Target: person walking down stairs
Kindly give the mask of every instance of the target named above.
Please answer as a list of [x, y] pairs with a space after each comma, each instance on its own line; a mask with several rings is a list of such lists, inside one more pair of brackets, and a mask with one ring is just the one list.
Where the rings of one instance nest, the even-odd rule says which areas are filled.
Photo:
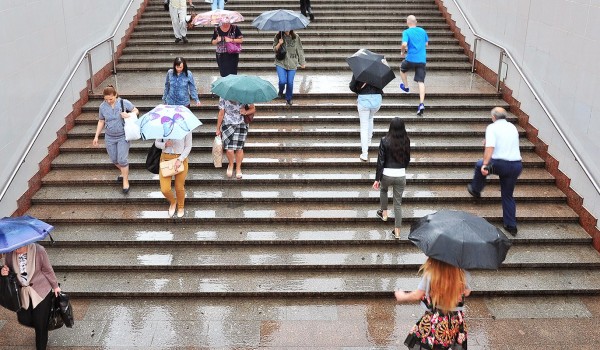
[[285, 49], [285, 55], [280, 58], [280, 54], [276, 54], [275, 61], [276, 70], [278, 77], [278, 86], [279, 90], [278, 94], [279, 98], [285, 98], [288, 107], [292, 105], [294, 78], [298, 67], [304, 69], [306, 63], [302, 43], [299, 36], [293, 31], [278, 32], [274, 38], [273, 45], [273, 49], [275, 53], [279, 53], [283, 45]]
[[300, 8], [302, 15], [306, 16], [304, 17], [309, 17], [312, 22], [315, 18], [314, 15], [312, 11], [311, 2], [311, 0], [300, 0]]
[[166, 77], [164, 91], [162, 99], [163, 103], [169, 105], [178, 105], [190, 107], [190, 95], [194, 100], [196, 106], [201, 106], [196, 87], [193, 74], [188, 68], [186, 60], [182, 57], [176, 57], [173, 63], [173, 68], [168, 70]]
[[177, 208], [177, 218], [183, 217], [185, 213], [184, 209], [185, 201], [185, 182], [188, 171], [188, 157], [192, 147], [192, 132], [189, 132], [184, 139], [164, 140], [158, 138], [155, 142], [155, 146], [162, 150], [160, 162], [176, 159], [175, 169], [178, 169], [183, 163], [184, 170], [174, 175], [175, 181], [175, 195], [174, 197], [171, 185], [173, 176], [163, 176], [161, 172], [159, 178], [161, 191], [169, 203], [168, 218], [173, 217]]
[[129, 113], [134, 113], [140, 115], [138, 110], [129, 100], [119, 98], [117, 92], [113, 85], [108, 85], [103, 92], [104, 100], [99, 107], [99, 119], [94, 139], [93, 140], [93, 146], [98, 147], [99, 135], [106, 125], [105, 136], [105, 143], [106, 149], [112, 163], [120, 170], [120, 174], [117, 178], [117, 182], [122, 182], [122, 190], [124, 194], [129, 194], [129, 183], [128, 179], [129, 171], [129, 166], [128, 161], [130, 142], [125, 139], [124, 119], [130, 117]]
[[188, 43], [187, 34], [187, 24], [186, 19], [187, 11], [186, 0], [170, 0], [169, 5], [169, 13], [171, 18], [175, 39], [175, 43], [183, 42], [184, 43]]
[[402, 82], [400, 86], [401, 91], [407, 93], [409, 92], [408, 82], [406, 73], [410, 70], [415, 70], [414, 81], [418, 82], [420, 102], [417, 111], [417, 115], [421, 116], [424, 112], [425, 86], [424, 82], [426, 74], [426, 48], [428, 45], [428, 36], [426, 31], [422, 28], [417, 26], [417, 19], [413, 14], [407, 17], [408, 29], [403, 31], [402, 36], [401, 57], [406, 56], [402, 62], [400, 67], [401, 73], [400, 73]]

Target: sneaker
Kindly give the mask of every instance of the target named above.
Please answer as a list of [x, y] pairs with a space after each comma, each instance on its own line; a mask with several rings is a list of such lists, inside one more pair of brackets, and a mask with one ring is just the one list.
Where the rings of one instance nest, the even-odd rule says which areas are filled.
[[504, 225], [503, 228], [512, 235], [515, 236], [516, 236], [517, 232], [518, 232], [517, 227]]
[[424, 112], [425, 108], [424, 104], [422, 103], [420, 103], [417, 111], [417, 116], [422, 116]]
[[403, 83], [400, 83], [400, 87], [401, 91], [403, 91], [405, 93], [409, 93], [409, 88], [407, 87], [405, 87]]
[[290, 100], [286, 100], [286, 103], [288, 106], [292, 106], [293, 104], [291, 98]]
[[178, 43], [182, 41], [182, 39], [180, 38], [176, 38], [175, 41], [175, 43]]
[[188, 43], [188, 40], [186, 36], [184, 36], [183, 38], [182, 36], [183, 43]]
[[386, 222], [388, 218], [383, 216], [383, 210], [379, 209], [381, 210], [377, 210], [376, 214], [378, 218], [380, 218], [382, 221]]
[[279, 92], [281, 93], [278, 93], [278, 98], [280, 99], [284, 99], [285, 97], [284, 93], [283, 92]]
[[481, 196], [480, 192], [478, 192], [474, 191], [471, 184], [468, 184], [467, 187], [467, 189], [470, 195], [476, 198], [480, 198]]
[[361, 154], [359, 157], [361, 161], [363, 161], [367, 162], [369, 160], [368, 155], [364, 154]]

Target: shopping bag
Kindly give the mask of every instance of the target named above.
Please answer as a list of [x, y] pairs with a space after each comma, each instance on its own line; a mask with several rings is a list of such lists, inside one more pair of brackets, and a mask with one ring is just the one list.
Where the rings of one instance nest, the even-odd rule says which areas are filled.
[[132, 113], [128, 113], [129, 117], [130, 118], [125, 118], [124, 130], [125, 132], [125, 137], [127, 141], [137, 140], [141, 138], [141, 133], [139, 125], [137, 122], [137, 116], [135, 113], [131, 112]]
[[65, 326], [69, 328], [72, 328], [74, 324], [73, 310], [70, 301], [70, 299], [66, 293], [60, 292], [57, 299], [57, 303], [60, 310], [61, 317], [63, 321]]
[[222, 166], [223, 148], [223, 144], [222, 140], [220, 136], [215, 136], [213, 143], [212, 149], [213, 161], [215, 168], [221, 168]]
[[62, 317], [58, 300], [59, 299], [54, 296], [54, 292], [50, 292], [52, 293], [52, 298], [48, 323], [48, 330], [50, 331], [61, 328], [64, 324]]
[[0, 305], [12, 311], [18, 312], [21, 308], [20, 287], [18, 283], [16, 274], [10, 270], [9, 275], [5, 276], [0, 276]]

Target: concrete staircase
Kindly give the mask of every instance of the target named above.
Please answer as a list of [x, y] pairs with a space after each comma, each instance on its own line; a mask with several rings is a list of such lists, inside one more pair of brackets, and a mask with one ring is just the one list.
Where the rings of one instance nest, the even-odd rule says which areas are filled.
[[[482, 156], [481, 142], [492, 106], [508, 106], [486, 81], [470, 73], [468, 60], [432, 0], [368, 2], [352, 0], [314, 1], [315, 22], [300, 32], [307, 56], [307, 71], [298, 71], [293, 108], [278, 100], [258, 105], [257, 117], [249, 129], [243, 180], [227, 179], [224, 168], [214, 169], [210, 150], [216, 123], [216, 100], [208, 90], [218, 73], [209, 28], [198, 28], [188, 33], [189, 45], [175, 45], [168, 15], [162, 8], [162, 1], [151, 0], [118, 63], [120, 93], [131, 101], [144, 113], [160, 102], [165, 74], [175, 56], [184, 55], [196, 77], [203, 106], [192, 108], [205, 125], [195, 131], [187, 183], [186, 216], [182, 219], [167, 218], [167, 204], [159, 191], [158, 178], [142, 168], [149, 142], [137, 141], [131, 146], [131, 194], [124, 196], [104, 149], [91, 147], [101, 96], [100, 88], [83, 109], [28, 212], [55, 225], [55, 245], [47, 248], [63, 289], [78, 297], [233, 296], [278, 297], [284, 296], [357, 297], [389, 296], [395, 288], [412, 289], [418, 284], [417, 270], [426, 257], [406, 239], [411, 221], [440, 209], [467, 210], [502, 226], [498, 179], [493, 177], [481, 200], [472, 199], [466, 190], [475, 160]], [[519, 233], [500, 271], [473, 271], [473, 288], [478, 295], [598, 294], [600, 290], [600, 257], [549, 173], [520, 128], [524, 170], [517, 186]], [[385, 90], [384, 103], [375, 120], [375, 133], [368, 164], [359, 160], [359, 129], [355, 97], [347, 88], [351, 73], [343, 59], [362, 47], [384, 54], [396, 69], [400, 61], [398, 48], [406, 15], [415, 14], [430, 36], [427, 108], [424, 117], [415, 116], [417, 96], [400, 94], [397, 79]], [[384, 135], [392, 117], [404, 118], [413, 144], [412, 157], [403, 204], [404, 224], [401, 241], [392, 238], [391, 225], [376, 218], [379, 192], [372, 190], [378, 141]], [[272, 32], [258, 32], [249, 25], [258, 13], [277, 8], [297, 9], [298, 1], [264, 1], [234, 0], [226, 8], [241, 12], [247, 20], [239, 25], [245, 37], [239, 73], [256, 74], [275, 83], [276, 75], [273, 65]], [[197, 3], [197, 13], [208, 9], [208, 4]]]

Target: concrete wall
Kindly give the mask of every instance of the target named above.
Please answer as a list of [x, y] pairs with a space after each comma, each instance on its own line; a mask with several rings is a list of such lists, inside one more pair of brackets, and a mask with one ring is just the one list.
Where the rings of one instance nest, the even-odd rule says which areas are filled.
[[[600, 0], [457, 0], [477, 33], [507, 48], [510, 53], [522, 69], [566, 136], [583, 160], [596, 182], [600, 183], [600, 98], [600, 7]], [[560, 162], [559, 169], [571, 179], [571, 186], [584, 200], [584, 207], [596, 217], [600, 219], [600, 195], [594, 188], [552, 124], [520, 77], [513, 65], [507, 64], [502, 71], [501, 77], [506, 76], [505, 84], [513, 91], [513, 97], [521, 102], [521, 109], [530, 116], [529, 123], [539, 130], [539, 137], [549, 146], [548, 152]], [[499, 50], [491, 45], [480, 42], [477, 51], [477, 59], [493, 70], [497, 70], [499, 59]], [[473, 47], [474, 37], [452, 1], [442, 0], [469, 44]]]
[[[2, 109], [0, 116], [0, 157], [3, 165], [0, 169], [0, 190], [4, 186], [33, 136], [78, 60], [85, 51], [111, 34], [129, 1], [121, 0], [88, 1], [74, 0], [1, 0], [0, 5], [0, 105]], [[48, 153], [48, 146], [57, 138], [56, 131], [65, 124], [65, 118], [72, 110], [72, 104], [80, 98], [80, 92], [85, 88], [89, 73], [86, 62], [77, 72], [25, 161], [8, 191], [0, 203], [0, 217], [11, 215], [17, 207], [17, 200], [28, 188], [27, 181], [39, 170], [39, 163]], [[104, 44], [92, 52], [94, 71], [110, 63], [110, 48], [108, 44]], [[115, 46], [119, 44], [127, 28], [143, 1], [135, 0], [115, 37]]]

